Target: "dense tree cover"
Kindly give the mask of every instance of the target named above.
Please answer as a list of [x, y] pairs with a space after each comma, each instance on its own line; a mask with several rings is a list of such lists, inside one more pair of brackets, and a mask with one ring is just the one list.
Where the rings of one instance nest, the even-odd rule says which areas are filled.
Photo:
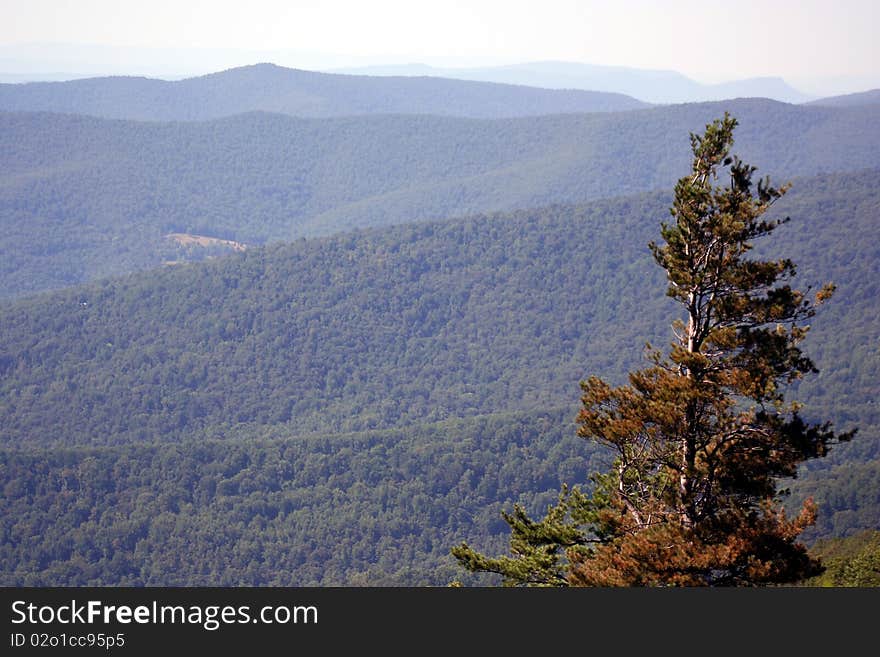
[[[219, 439], [108, 448], [0, 449], [0, 478], [5, 507], [0, 517], [0, 585], [443, 585], [454, 579], [489, 584], [487, 580], [465, 577], [453, 563], [447, 548], [463, 535], [490, 552], [502, 550], [509, 530], [498, 514], [517, 502], [532, 516], [554, 501], [561, 482], [582, 483], [584, 472], [605, 468], [609, 458], [575, 436], [572, 410], [471, 418], [400, 430], [289, 438], [289, 427], [241, 427]], [[874, 481], [855, 476], [859, 496], [874, 494], [874, 507], [859, 524], [834, 527], [836, 534], [876, 525], [879, 461], [874, 461]], [[838, 479], [822, 481], [817, 488], [847, 505], [847, 473], [864, 466], [845, 465]], [[837, 513], [819, 498], [819, 520]], [[816, 485], [808, 477], [799, 483]]]
[[[444, 585], [457, 575], [447, 548], [457, 533], [477, 534], [491, 543], [503, 528], [497, 517], [500, 506], [516, 500], [534, 509], [547, 502], [564, 478], [577, 482], [582, 464], [601, 457], [573, 437], [570, 411], [531, 415], [505, 415], [446, 422], [407, 430], [288, 439], [286, 428], [265, 429], [229, 439], [117, 448], [61, 448], [53, 450], [0, 450], [0, 479], [3, 485], [4, 511], [0, 516], [0, 585], [108, 585]], [[537, 494], [522, 498], [518, 493], [524, 484]]]
[[255, 244], [337, 232], [341, 230], [601, 198], [672, 186], [675, 172], [686, 166], [686, 136], [729, 107], [742, 120], [739, 143], [743, 156], [793, 176], [880, 166], [879, 106], [840, 109], [793, 106], [755, 99], [677, 106], [608, 114], [574, 114], [491, 121], [423, 116], [380, 116], [310, 120], [256, 113], [203, 123], [142, 123], [53, 114], [0, 113], [0, 299], [160, 265], [183, 257], [164, 236], [169, 233], [191, 233]]
[[623, 94], [570, 89], [556, 90], [504, 84], [425, 77], [383, 77], [331, 74], [285, 68], [270, 64], [257, 64], [184, 80], [170, 81], [133, 77], [92, 78], [62, 82], [41, 82], [22, 84], [0, 84], [0, 110], [47, 111], [141, 120], [187, 121], [212, 119], [252, 111], [268, 111], [304, 117], [321, 117], [372, 114], [425, 114], [479, 118], [496, 118], [582, 112], [606, 112], [645, 108], [647, 104]]
[[[555, 499], [560, 483], [578, 484], [587, 471], [603, 469], [574, 437], [574, 405], [549, 419], [542, 413], [460, 421], [489, 413], [551, 408], [576, 396], [578, 382], [591, 372], [622, 382], [621, 374], [642, 362], [641, 343], [668, 341], [663, 278], [644, 248], [667, 213], [668, 195], [649, 194], [576, 207], [562, 206], [454, 221], [377, 229], [259, 249], [206, 263], [111, 280], [5, 304], [0, 310], [0, 436], [3, 448], [2, 571], [11, 583], [173, 583], [245, 583], [444, 583], [459, 576], [447, 549], [463, 538], [482, 551], [500, 552], [507, 531], [497, 511], [519, 501], [533, 514]], [[820, 514], [813, 538], [876, 527], [880, 431], [876, 403], [878, 388], [876, 247], [880, 204], [875, 171], [799, 180], [776, 210], [799, 220], [780, 229], [784, 253], [798, 262], [804, 282], [835, 281], [839, 289], [812, 327], [806, 346], [822, 372], [792, 394], [807, 403], [806, 417], [831, 417], [844, 429], [858, 422], [861, 436], [791, 483], [794, 502], [815, 493]], [[259, 454], [267, 441], [286, 454], [282, 490], [259, 465]], [[99, 460], [81, 504], [71, 494], [73, 478], [64, 470], [91, 457]], [[224, 494], [199, 498], [189, 470]], [[383, 481], [409, 487], [395, 500], [378, 497]], [[300, 516], [255, 510], [281, 507], [288, 495], [295, 499]], [[346, 478], [348, 497], [326, 487], [333, 476]], [[378, 518], [376, 534], [361, 529], [361, 517]], [[166, 488], [186, 502], [166, 507]], [[397, 470], [402, 459], [413, 463], [405, 478]], [[340, 432], [375, 431], [338, 441]], [[387, 443], [371, 457], [371, 439]]]
[[816, 544], [812, 551], [822, 562], [826, 569], [823, 573], [806, 581], [805, 584], [810, 586], [859, 587], [880, 587], [880, 531], [870, 530], [844, 538], [826, 539]]
[[[7, 304], [0, 312], [0, 442], [5, 445], [109, 444], [175, 438], [215, 425], [290, 423], [296, 432], [365, 430], [485, 413], [557, 405], [591, 372], [622, 382], [622, 374], [640, 362], [644, 341], [661, 344], [668, 339], [662, 276], [642, 246], [657, 235], [651, 217], [664, 218], [669, 198], [655, 194], [575, 207], [562, 206], [450, 222], [414, 224], [264, 248], [205, 263], [112, 280]], [[876, 215], [880, 199], [872, 173], [827, 176], [800, 182], [777, 209], [798, 216], [797, 228], [785, 227], [785, 253], [800, 262], [804, 281], [835, 280], [841, 289], [825, 314], [816, 320], [808, 345], [822, 373], [801, 385], [796, 394], [820, 410], [844, 424], [877, 425], [877, 336]], [[863, 461], [877, 456], [876, 446], [866, 439], [851, 446]], [[846, 341], [834, 339], [841, 324], [850, 327]]]
[[678, 304], [671, 327], [674, 337], [667, 350], [648, 347], [649, 366], [629, 373], [627, 385], [613, 387], [595, 374], [583, 382], [578, 435], [606, 447], [615, 457], [609, 469], [593, 474], [593, 491], [588, 495], [564, 487], [558, 503], [537, 523], [519, 509], [503, 517], [511, 527], [511, 557], [487, 558], [464, 543], [451, 552], [468, 571], [501, 574], [506, 585], [596, 586], [741, 585], [793, 583], [820, 572], [818, 561], [810, 557], [797, 536], [815, 521], [815, 503], [806, 501], [792, 518], [786, 516], [777, 486], [779, 478], [796, 476], [802, 462], [826, 456], [831, 446], [850, 440], [856, 431], [835, 435], [827, 422], [810, 425], [801, 417], [799, 403], [785, 400], [786, 385], [817, 371], [801, 346], [817, 307], [832, 297], [834, 284], [823, 285], [813, 297], [792, 285], [797, 265], [789, 258], [762, 259], [753, 257], [754, 241], [769, 238], [787, 219], [767, 219], [767, 213], [785, 194], [788, 186], [774, 187], [768, 177], [754, 181], [755, 168], [731, 153], [736, 119], [727, 114], [707, 125], [703, 134], [691, 134], [692, 167], [675, 185], [670, 221], [661, 223], [662, 241], [648, 244], [656, 262], [667, 273], [667, 295]]
[[[581, 208], [555, 207], [535, 213], [413, 225], [257, 249], [204, 264], [168, 269], [66, 290], [14, 303], [0, 311], [0, 364], [0, 443], [7, 445], [110, 444], [177, 439], [215, 425], [289, 423], [294, 432], [363, 430], [440, 420], [450, 417], [553, 405], [582, 378], [584, 362], [608, 372], [618, 371], [638, 356], [639, 348], [619, 349], [626, 334], [635, 345], [651, 336], [639, 320], [642, 297], [604, 295], [602, 290], [625, 289], [643, 273], [643, 261], [628, 239], [635, 218], [658, 208], [657, 198], [647, 197]], [[603, 330], [616, 314], [633, 318], [624, 331]], [[569, 266], [572, 249], [596, 252], [575, 268]], [[596, 236], [607, 223], [605, 244], [595, 244]]]

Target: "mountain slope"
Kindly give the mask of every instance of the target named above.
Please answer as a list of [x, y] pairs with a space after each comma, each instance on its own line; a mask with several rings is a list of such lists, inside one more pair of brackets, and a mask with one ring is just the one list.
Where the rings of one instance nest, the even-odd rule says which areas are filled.
[[202, 123], [142, 123], [50, 114], [0, 113], [0, 299], [186, 259], [189, 255], [164, 236], [177, 233], [231, 240], [251, 245], [355, 228], [600, 198], [671, 186], [687, 165], [688, 135], [728, 110], [740, 119], [736, 152], [762, 165], [762, 173], [791, 176], [880, 166], [880, 107], [833, 108], [790, 106], [769, 101], [744, 100], [719, 103], [676, 106], [621, 113], [566, 115], [497, 120], [402, 116], [305, 119], [258, 113]]
[[[411, 225], [254, 250], [209, 263], [100, 283], [14, 303], [0, 310], [0, 445], [114, 444], [177, 439], [226, 426], [288, 423], [293, 432], [381, 429], [460, 416], [543, 407], [576, 398], [577, 382], [593, 371], [617, 379], [640, 361], [643, 342], [666, 343], [670, 318], [660, 270], [652, 264], [646, 247], [666, 214], [666, 195], [652, 194], [578, 207], [560, 206], [493, 217]], [[816, 321], [810, 347], [824, 373], [799, 388], [816, 408], [847, 422], [877, 423], [878, 354], [876, 212], [880, 204], [875, 171], [802, 180], [779, 209], [797, 218], [778, 233], [779, 248], [798, 263], [807, 282], [835, 281], [842, 291]], [[841, 325], [848, 328], [847, 341], [832, 339]]]
[[578, 112], [608, 112], [646, 107], [645, 103], [620, 94], [578, 90], [550, 90], [480, 82], [430, 78], [386, 78], [329, 74], [285, 68], [269, 64], [257, 64], [199, 77], [176, 81], [129, 77], [95, 78], [62, 82], [43, 82], [13, 85], [0, 83], [0, 109], [10, 111], [51, 111], [140, 120], [206, 120], [252, 111], [269, 111], [304, 117], [323, 117], [391, 113], [424, 114], [481, 118], [496, 118]]

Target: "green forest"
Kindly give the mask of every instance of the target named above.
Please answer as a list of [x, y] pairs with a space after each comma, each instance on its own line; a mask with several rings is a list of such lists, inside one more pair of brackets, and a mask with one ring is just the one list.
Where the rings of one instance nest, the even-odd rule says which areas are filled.
[[488, 544], [501, 548], [504, 525], [499, 515], [503, 500], [518, 500], [536, 509], [554, 497], [562, 480], [581, 481], [584, 467], [600, 457], [566, 431], [565, 412], [531, 414], [505, 414], [423, 425], [412, 429], [290, 438], [287, 427], [227, 430], [222, 439], [201, 439], [170, 444], [119, 447], [2, 450], [0, 460], [6, 505], [0, 532], [0, 567], [5, 585], [443, 585], [462, 576], [448, 552], [451, 545], [463, 535], [484, 537]]
[[[463, 538], [483, 551], [502, 551], [507, 529], [498, 512], [518, 501], [535, 513], [554, 500], [562, 483], [583, 484], [591, 471], [601, 469], [609, 457], [573, 434], [579, 381], [594, 373], [616, 381], [643, 361], [643, 343], [663, 344], [670, 339], [664, 282], [646, 247], [668, 214], [669, 194], [651, 193], [619, 199], [369, 230], [258, 248], [216, 260], [112, 279], [4, 304], [0, 311], [0, 442], [6, 505], [0, 538], [4, 584], [442, 584], [464, 578], [448, 551]], [[805, 347], [822, 371], [789, 392], [805, 405], [805, 416], [834, 420], [840, 429], [859, 427], [858, 437], [783, 485], [792, 489], [792, 505], [812, 494], [819, 505], [819, 521], [806, 537], [810, 542], [876, 529], [880, 508], [880, 419], [878, 415], [877, 216], [880, 206], [876, 170], [800, 178], [774, 212], [793, 217], [765, 247], [797, 261], [803, 284], [834, 280], [839, 291], [815, 321]]]

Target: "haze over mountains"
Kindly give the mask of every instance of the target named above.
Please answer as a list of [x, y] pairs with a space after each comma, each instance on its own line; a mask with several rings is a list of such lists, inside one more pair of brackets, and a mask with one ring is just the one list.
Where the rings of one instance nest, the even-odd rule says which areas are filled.
[[5, 503], [0, 519], [0, 584], [264, 584], [444, 584], [460, 576], [447, 551], [463, 538], [485, 551], [502, 550], [506, 529], [497, 512], [518, 500], [534, 511], [547, 506], [563, 482], [584, 483], [607, 455], [573, 436], [579, 379], [596, 373], [618, 383], [643, 360], [643, 344], [666, 345], [672, 313], [662, 276], [646, 246], [667, 217], [672, 184], [689, 169], [688, 135], [729, 110], [739, 121], [734, 152], [793, 189], [773, 210], [792, 217], [765, 248], [796, 261], [803, 285], [833, 280], [840, 289], [815, 319], [806, 347], [822, 372], [791, 389], [809, 417], [833, 419], [841, 429], [860, 426], [860, 436], [794, 482], [795, 498], [815, 494], [821, 519], [808, 538], [842, 536], [877, 526], [880, 459], [879, 256], [880, 105], [870, 93], [803, 106], [757, 98], [649, 107], [627, 96], [430, 78], [341, 76], [256, 65], [178, 82], [121, 77], [0, 87], [0, 466]]
[[128, 76], [88, 77], [73, 75], [66, 81], [52, 81], [53, 74], [7, 75], [0, 87], [0, 109], [80, 113], [109, 118], [126, 118], [142, 120], [207, 120], [249, 111], [269, 111], [305, 117], [319, 117], [385, 113], [430, 114], [479, 118], [498, 118], [578, 112], [607, 112], [648, 107], [649, 103], [705, 102], [736, 98], [759, 97], [790, 103], [812, 102], [829, 105], [874, 103], [875, 91], [817, 100], [796, 90], [779, 78], [757, 78], [711, 85], [698, 83], [676, 72], [588, 65], [560, 62], [537, 63], [478, 69], [441, 69], [419, 64], [354, 68], [322, 73], [264, 64], [244, 66], [202, 76], [172, 80]]
[[300, 50], [237, 50], [229, 48], [145, 48], [102, 45], [52, 43], [24, 44], [0, 46], [0, 82], [20, 82], [30, 80], [69, 80], [81, 78], [129, 75], [174, 80], [247, 65], [256, 62], [273, 62], [282, 66], [313, 71], [340, 72], [371, 75], [429, 76], [505, 83], [555, 89], [582, 89], [626, 94], [648, 103], [701, 102], [734, 97], [766, 97], [785, 102], [803, 102], [814, 98], [856, 92], [880, 86], [880, 78], [870, 75], [783, 79], [771, 73], [762, 77], [730, 78], [720, 83], [699, 82], [678, 71], [548, 60], [482, 63], [478, 61], [430, 59], [426, 64], [418, 64], [419, 59], [379, 58], [361, 59]]

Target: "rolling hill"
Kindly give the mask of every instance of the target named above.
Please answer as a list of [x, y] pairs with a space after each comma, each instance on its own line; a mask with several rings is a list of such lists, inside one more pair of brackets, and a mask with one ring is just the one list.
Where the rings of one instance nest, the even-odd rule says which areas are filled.
[[268, 111], [303, 117], [327, 117], [372, 114], [424, 114], [481, 118], [499, 118], [564, 113], [619, 111], [646, 107], [645, 103], [621, 94], [580, 90], [551, 90], [482, 82], [432, 78], [354, 76], [313, 72], [280, 67], [272, 64], [256, 64], [198, 77], [172, 81], [124, 76], [53, 82], [38, 82], [22, 84], [0, 84], [0, 109], [10, 111], [46, 111], [140, 120], [179, 121], [207, 120], [253, 111]]
[[377, 116], [303, 120], [277, 114], [253, 113], [208, 122], [182, 123], [135, 122], [46, 113], [0, 113], [0, 298], [13, 297], [195, 257], [166, 236], [184, 234], [253, 245], [366, 227], [588, 200], [669, 187], [687, 166], [687, 136], [729, 109], [740, 121], [736, 151], [761, 165], [763, 173], [793, 176], [880, 166], [880, 106], [837, 108], [792, 106], [765, 100], [743, 100], [601, 114], [579, 114], [492, 120], [421, 116]]

